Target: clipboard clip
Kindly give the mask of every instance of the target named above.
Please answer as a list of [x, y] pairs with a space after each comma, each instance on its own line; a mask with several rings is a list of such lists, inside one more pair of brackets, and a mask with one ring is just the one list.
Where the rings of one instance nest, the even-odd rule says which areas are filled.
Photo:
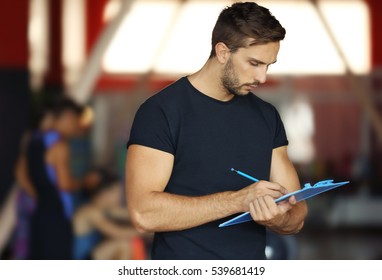
[[318, 182], [312, 186], [310, 183], [308, 183], [304, 184], [304, 188], [311, 188], [318, 187], [329, 186], [334, 185], [334, 180], [325, 180]]

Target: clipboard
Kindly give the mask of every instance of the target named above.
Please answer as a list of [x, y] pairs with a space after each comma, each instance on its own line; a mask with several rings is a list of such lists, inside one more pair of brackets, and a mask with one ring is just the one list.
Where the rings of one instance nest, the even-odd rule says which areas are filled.
[[[335, 183], [334, 180], [325, 180], [318, 182], [313, 186], [309, 183], [305, 184], [303, 188], [299, 190], [285, 195], [275, 200], [276, 203], [281, 202], [286, 200], [290, 197], [294, 195], [297, 202], [313, 197], [321, 193], [340, 187], [349, 183], [349, 181]], [[254, 221], [253, 220], [249, 212], [246, 212], [219, 225], [219, 227], [225, 227], [234, 225], [250, 221]]]

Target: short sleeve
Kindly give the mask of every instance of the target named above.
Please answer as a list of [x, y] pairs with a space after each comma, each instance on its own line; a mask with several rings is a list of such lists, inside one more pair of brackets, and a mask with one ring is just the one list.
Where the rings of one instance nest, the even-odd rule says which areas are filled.
[[275, 131], [273, 144], [273, 148], [277, 148], [279, 147], [288, 145], [288, 142], [284, 126], [280, 116], [277, 110], [274, 107], [275, 117]]
[[168, 119], [164, 111], [159, 104], [149, 99], [141, 105], [136, 114], [134, 120], [130, 134], [130, 137], [126, 147], [128, 147], [131, 145], [136, 144], [156, 149], [173, 154], [175, 154], [175, 150], [171, 135]]

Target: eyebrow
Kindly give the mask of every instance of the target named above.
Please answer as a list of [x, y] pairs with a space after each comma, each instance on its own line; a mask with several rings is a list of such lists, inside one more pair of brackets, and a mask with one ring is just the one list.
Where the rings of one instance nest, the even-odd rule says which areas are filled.
[[268, 64], [260, 60], [250, 57], [249, 56], [249, 60], [253, 62], [256, 62], [257, 64], [268, 65], [274, 64], [278, 61], [276, 60], [273, 62]]

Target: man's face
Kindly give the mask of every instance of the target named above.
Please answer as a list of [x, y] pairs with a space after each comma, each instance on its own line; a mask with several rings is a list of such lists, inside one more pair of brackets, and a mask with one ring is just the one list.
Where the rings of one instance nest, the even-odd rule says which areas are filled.
[[250, 92], [254, 91], [257, 86], [261, 83], [265, 83], [268, 66], [276, 62], [277, 56], [279, 49], [279, 42], [272, 42], [266, 44], [258, 45], [254, 45], [247, 48], [240, 48], [235, 52], [231, 54], [224, 67], [221, 79], [222, 84], [231, 94], [239, 96], [246, 95]]

